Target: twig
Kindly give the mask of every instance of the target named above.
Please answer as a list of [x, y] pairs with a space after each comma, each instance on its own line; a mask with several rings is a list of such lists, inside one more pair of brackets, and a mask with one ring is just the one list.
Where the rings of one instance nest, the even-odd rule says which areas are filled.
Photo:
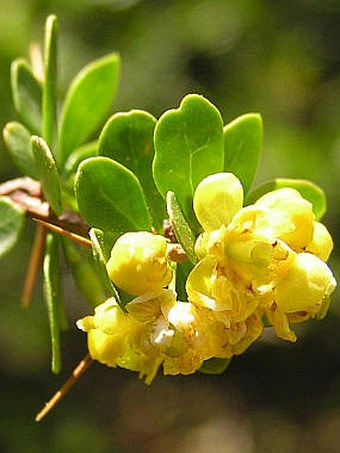
[[0, 184], [0, 195], [9, 197], [10, 199], [25, 211], [28, 217], [41, 220], [50, 224], [56, 225], [63, 229], [80, 236], [87, 238], [88, 236], [89, 227], [85, 224], [83, 219], [75, 213], [66, 211], [62, 213], [61, 217], [56, 217], [50, 210], [48, 203], [42, 199], [41, 187], [40, 183], [28, 177], [24, 177], [4, 182], [5, 183]]
[[52, 397], [46, 404], [42, 410], [36, 415], [35, 420], [36, 422], [40, 422], [61, 400], [69, 391], [72, 387], [77, 381], [84, 373], [89, 367], [93, 361], [89, 354], [77, 365], [77, 366], [73, 371], [71, 375], [65, 383]]
[[41, 225], [38, 225], [36, 231], [27, 271], [23, 290], [21, 303], [23, 308], [28, 308], [32, 295], [40, 263], [44, 248], [46, 236], [46, 228]]
[[36, 218], [32, 217], [32, 219], [38, 223], [38, 224], [59, 234], [67, 237], [79, 243], [84, 246], [89, 247], [93, 246], [90, 240], [84, 237], [70, 231], [66, 230], [59, 226], [55, 224]]

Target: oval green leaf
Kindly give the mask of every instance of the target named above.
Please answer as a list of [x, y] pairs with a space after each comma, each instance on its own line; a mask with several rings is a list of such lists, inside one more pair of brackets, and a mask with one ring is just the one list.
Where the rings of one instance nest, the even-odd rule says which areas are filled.
[[133, 110], [129, 112], [119, 113], [112, 116], [106, 124], [103, 129], [99, 139], [98, 155], [110, 157], [123, 165], [134, 173], [140, 182], [144, 192], [153, 220], [154, 227], [159, 231], [163, 226], [163, 221], [166, 215], [165, 208], [165, 204], [156, 187], [153, 179], [152, 170], [152, 163], [154, 156], [153, 136], [156, 120], [152, 115], [144, 111], [138, 110]]
[[60, 215], [62, 211], [61, 192], [58, 173], [55, 161], [49, 148], [45, 141], [40, 137], [32, 136], [32, 148], [36, 161], [39, 173], [39, 178], [41, 182], [44, 195], [54, 212], [58, 215]]
[[237, 118], [223, 128], [225, 152], [224, 171], [231, 172], [235, 174], [240, 180], [244, 189], [245, 193], [247, 193], [253, 181], [261, 154], [263, 135], [262, 117], [258, 114], [246, 114]]
[[14, 106], [21, 120], [31, 133], [36, 134], [42, 134], [42, 113], [41, 109], [42, 101], [42, 89], [41, 85], [34, 75], [28, 63], [23, 59], [17, 59], [12, 63], [11, 70], [11, 83]]
[[90, 226], [101, 229], [105, 232], [119, 233], [142, 230], [148, 231], [152, 228], [146, 203], [142, 189], [138, 180], [132, 172], [120, 164], [107, 157], [96, 157], [87, 159], [79, 165], [75, 180], [75, 192], [78, 205], [80, 211]]
[[316, 184], [304, 179], [299, 179], [277, 178], [277, 179], [269, 181], [258, 187], [247, 196], [246, 204], [252, 204], [259, 198], [266, 193], [275, 190], [286, 187], [290, 187], [295, 189], [300, 192], [301, 196], [310, 202], [313, 206], [313, 210], [316, 220], [320, 220], [326, 212], [327, 206], [326, 197], [322, 189]]
[[61, 118], [59, 142], [59, 155], [60, 163], [63, 165], [73, 150], [83, 144], [98, 127], [107, 113], [111, 105], [114, 96], [116, 92], [118, 83], [120, 66], [120, 59], [118, 54], [113, 53], [91, 63], [82, 69], [72, 82], [68, 90], [61, 114]]
[[34, 179], [39, 179], [39, 174], [35, 158], [33, 154], [31, 140], [31, 134], [21, 123], [15, 122], [6, 123], [3, 133], [4, 141], [8, 151], [13, 161], [22, 173]]
[[223, 171], [224, 154], [223, 133], [223, 123], [219, 111], [207, 100], [201, 96], [193, 94], [185, 97], [178, 109], [165, 112], [158, 121], [155, 130], [155, 157], [153, 165], [153, 172], [156, 185], [165, 200], [168, 191], [174, 192], [183, 210], [185, 216], [190, 225], [198, 229], [192, 206], [192, 199], [193, 193], [199, 182], [206, 176]]
[[0, 258], [2, 257], [12, 249], [18, 240], [24, 224], [25, 214], [24, 210], [20, 208], [16, 205], [8, 198], [0, 197]]

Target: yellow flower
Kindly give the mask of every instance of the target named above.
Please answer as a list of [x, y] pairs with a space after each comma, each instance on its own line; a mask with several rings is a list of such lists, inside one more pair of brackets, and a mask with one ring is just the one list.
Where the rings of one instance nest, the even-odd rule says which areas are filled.
[[331, 271], [323, 261], [310, 253], [300, 253], [295, 256], [294, 261], [282, 279], [278, 281], [275, 287], [275, 301], [282, 310], [287, 313], [292, 313], [302, 311], [313, 311], [315, 307], [321, 305], [324, 299], [328, 297], [335, 290], [336, 283]]
[[[330, 295], [334, 290], [336, 283], [331, 271], [325, 263], [329, 256], [333, 246], [332, 240], [326, 228], [320, 223], [315, 221], [311, 203], [304, 199], [295, 189], [287, 188], [279, 189], [264, 195], [252, 205], [241, 208], [239, 194], [235, 195], [237, 183], [228, 175], [225, 179], [219, 174], [217, 182], [211, 177], [199, 185], [199, 204], [194, 193], [194, 211], [199, 206], [198, 219], [206, 231], [198, 239], [196, 246], [200, 260], [188, 276], [186, 287], [189, 299], [193, 304], [209, 309], [223, 322], [227, 329], [231, 329], [254, 316], [259, 319], [265, 311], [270, 322], [275, 326], [277, 334], [283, 338], [294, 341], [295, 337], [288, 324], [305, 320], [316, 315], [320, 316], [326, 312]], [[218, 209], [218, 214], [213, 218], [214, 206], [208, 203], [203, 209], [205, 196], [208, 201], [220, 199], [228, 200], [224, 205], [231, 208], [229, 213], [224, 215]], [[222, 194], [223, 190], [228, 191], [228, 184], [223, 185], [218, 181], [227, 181], [231, 179], [230, 193]], [[216, 197], [212, 192], [217, 188]]]
[[295, 256], [294, 261], [282, 279], [278, 280], [275, 286], [274, 303], [268, 307], [267, 312], [268, 318], [274, 326], [278, 335], [283, 338], [294, 342], [296, 338], [289, 328], [289, 321], [293, 323], [300, 322], [314, 316], [319, 315], [321, 317], [325, 315], [329, 304], [329, 299], [336, 286], [336, 282], [331, 271], [325, 263], [321, 259], [310, 253], [300, 253]]
[[165, 374], [186, 374], [193, 373], [202, 365], [203, 361], [214, 356], [224, 344], [224, 340], [212, 329], [208, 319], [197, 307], [188, 302], [177, 301], [174, 293], [169, 290], [161, 290], [160, 292], [137, 297], [126, 305], [128, 313], [123, 313], [113, 298], [95, 308], [94, 316], [88, 316], [77, 322], [77, 326], [82, 330], [88, 333], [88, 345], [90, 354], [93, 359], [112, 367], [120, 366], [139, 373], [140, 377], [144, 377], [147, 384], [151, 383], [162, 363]]
[[107, 270], [110, 277], [113, 282], [117, 287], [122, 289], [127, 293], [133, 295], [141, 295], [150, 292], [157, 292], [170, 283], [172, 276], [172, 271], [168, 264], [166, 256], [167, 245], [166, 240], [163, 236], [157, 235], [147, 232], [130, 232], [121, 236], [116, 242], [113, 247], [110, 258], [107, 264]]
[[172, 292], [168, 290], [169, 295], [166, 292], [156, 300], [150, 300], [140, 297], [129, 303], [127, 307], [130, 313], [137, 313], [139, 320], [142, 312], [144, 304], [155, 304], [153, 310], [150, 310], [150, 306], [145, 308], [149, 314], [153, 313], [148, 319], [139, 347], [143, 354], [158, 358], [163, 364], [163, 369], [165, 374], [189, 374], [194, 372], [200, 367], [204, 360], [213, 356], [217, 349], [217, 347], [212, 339], [213, 334], [210, 330], [206, 319], [197, 307], [188, 302], [177, 301]]
[[268, 299], [267, 292], [272, 293], [271, 287], [260, 287], [258, 288], [248, 287], [241, 282], [236, 275], [229, 273], [227, 268], [220, 267], [218, 261], [212, 256], [207, 256], [197, 264], [188, 277], [186, 287], [189, 299], [194, 303], [202, 307], [205, 307], [217, 312], [225, 311], [225, 321], [228, 317], [229, 322], [236, 322], [243, 321], [255, 311], [258, 306]]
[[[157, 373], [158, 369], [162, 362], [162, 356], [159, 351], [155, 353], [156, 348], [151, 349], [146, 347], [146, 338], [152, 330], [155, 321], [161, 314], [159, 309], [162, 297], [163, 295], [167, 303], [175, 297], [168, 292], [163, 292], [152, 298], [151, 296], [145, 300], [146, 314], [142, 314], [140, 309], [133, 311], [138, 316], [128, 313], [124, 313], [113, 298], [108, 299], [107, 301], [95, 308], [95, 312], [93, 316], [88, 316], [77, 322], [77, 327], [88, 333], [88, 344], [89, 352], [92, 358], [108, 366], [113, 367], [119, 366], [139, 373], [140, 378], [144, 377], [146, 383], [151, 383]], [[154, 305], [154, 313], [150, 313], [150, 306]], [[139, 305], [137, 300], [135, 305]]]
[[129, 344], [133, 344], [143, 331], [143, 324], [134, 318], [125, 314], [118, 305], [114, 298], [110, 298], [105, 302], [95, 308], [95, 312], [93, 316], [88, 316], [77, 322], [77, 327], [83, 331], [88, 333], [88, 346], [90, 355], [93, 359], [112, 367], [115, 367], [119, 358], [125, 355]]

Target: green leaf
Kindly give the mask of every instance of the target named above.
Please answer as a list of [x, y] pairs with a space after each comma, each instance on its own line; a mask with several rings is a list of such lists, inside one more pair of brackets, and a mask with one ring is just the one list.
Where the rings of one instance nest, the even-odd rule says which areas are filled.
[[62, 304], [61, 299], [60, 264], [59, 266], [59, 244], [58, 237], [50, 232], [46, 239], [46, 250], [43, 264], [44, 286], [44, 293], [47, 307], [50, 329], [52, 353], [52, 371], [55, 373], [59, 373], [61, 366], [60, 338], [61, 322], [60, 317]]
[[109, 258], [114, 241], [108, 239], [107, 235], [102, 231], [96, 228], [92, 228], [89, 233], [90, 238], [92, 243], [92, 252], [98, 276], [101, 280], [108, 291], [110, 295], [110, 297], [114, 297], [117, 302], [121, 307], [124, 311], [124, 308], [117, 290], [114, 286], [107, 273], [106, 264]]
[[75, 192], [78, 205], [80, 211], [89, 225], [101, 229], [105, 232], [119, 233], [142, 230], [150, 231], [151, 227], [150, 219], [143, 192], [139, 182], [135, 175], [129, 170], [120, 164], [106, 157], [97, 157], [87, 159], [79, 165], [75, 180]]
[[152, 163], [154, 156], [153, 136], [156, 120], [152, 115], [146, 112], [138, 110], [133, 110], [129, 112], [119, 113], [112, 116], [103, 129], [99, 139], [99, 143], [98, 154], [112, 158], [132, 171], [139, 180], [143, 189], [154, 223], [154, 227], [159, 230], [163, 227], [163, 221], [166, 216], [164, 202], [157, 189], [154, 182], [152, 172]]
[[14, 106], [18, 114], [25, 126], [29, 129], [31, 133], [41, 134], [42, 130], [42, 114], [41, 110], [42, 98], [42, 89], [40, 84], [33, 74], [31, 68], [25, 60], [21, 59], [17, 59], [12, 63], [11, 70], [11, 83]]
[[51, 152], [47, 144], [41, 137], [33, 136], [32, 139], [32, 147], [38, 168], [43, 192], [46, 199], [55, 213], [59, 216], [62, 212], [61, 193], [59, 179], [57, 168]]
[[194, 265], [189, 261], [186, 261], [182, 262], [176, 263], [176, 288], [175, 290], [177, 294], [178, 300], [187, 300], [186, 283], [188, 276], [194, 267]]
[[190, 225], [199, 228], [193, 212], [192, 203], [193, 193], [199, 182], [206, 176], [223, 171], [224, 152], [223, 135], [223, 125], [220, 113], [211, 103], [201, 96], [192, 94], [185, 97], [178, 109], [165, 112], [158, 121], [155, 131], [155, 156], [153, 168], [155, 183], [165, 200], [168, 191], [174, 192], [183, 210], [185, 216]]
[[229, 365], [231, 361], [231, 359], [225, 359], [213, 357], [203, 362], [202, 366], [199, 369], [200, 372], [206, 374], [216, 374], [214, 375], [222, 374], [226, 369]]
[[8, 198], [0, 197], [0, 258], [2, 257], [12, 249], [18, 240], [23, 227], [25, 218], [25, 214], [24, 210], [20, 208], [16, 205]]
[[194, 249], [196, 240], [196, 236], [195, 235], [186, 221], [183, 214], [180, 206], [174, 193], [169, 191], [167, 195], [167, 211], [177, 239], [185, 251], [187, 256], [191, 262], [195, 264], [197, 260]]
[[97, 156], [98, 145], [98, 141], [93, 141], [83, 145], [75, 150], [69, 157], [63, 169], [63, 177], [67, 179], [76, 173], [78, 167], [80, 163], [84, 160], [88, 158]]
[[73, 81], [68, 90], [61, 114], [61, 120], [59, 142], [60, 163], [63, 165], [71, 153], [78, 147], [83, 144], [98, 127], [107, 113], [111, 105], [114, 96], [116, 92], [118, 83], [120, 66], [120, 59], [118, 54], [113, 53], [95, 61], [83, 68]]
[[33, 154], [31, 140], [31, 134], [21, 123], [15, 122], [6, 123], [3, 133], [4, 141], [8, 151], [13, 161], [22, 173], [34, 179], [39, 179], [39, 175], [37, 165]]
[[94, 157], [97, 155], [98, 141], [93, 141], [81, 146], [74, 151], [69, 157], [62, 171], [62, 182], [63, 180], [62, 189], [62, 196], [64, 208], [77, 212], [78, 208], [75, 198], [74, 191], [74, 182], [77, 169], [80, 163], [84, 160], [90, 157]]
[[290, 187], [296, 189], [300, 193], [302, 197], [309, 201], [313, 206], [313, 211], [317, 220], [321, 219], [325, 213], [327, 208], [327, 204], [325, 195], [322, 189], [315, 184], [307, 180], [299, 179], [277, 178], [277, 179], [269, 181], [256, 188], [256, 189], [249, 194], [246, 200], [246, 204], [252, 204], [259, 198], [266, 193], [275, 190], [286, 187]]
[[96, 306], [104, 302], [107, 298], [106, 291], [93, 259], [93, 257], [90, 250], [78, 247], [68, 238], [63, 238], [63, 247], [67, 263], [71, 271], [75, 284], [80, 292], [92, 306]]
[[261, 154], [263, 132], [262, 117], [258, 114], [247, 114], [239, 117], [224, 127], [223, 133], [224, 133], [225, 158], [224, 165], [224, 171], [231, 172], [235, 174], [240, 180], [244, 189], [245, 193], [247, 193], [253, 181]]
[[43, 92], [43, 136], [50, 149], [54, 150], [56, 136], [57, 92], [57, 43], [58, 25], [56, 16], [50, 15], [47, 19], [45, 29], [44, 75]]
[[109, 259], [111, 254], [111, 251], [115, 242], [119, 236], [105, 232], [97, 228], [91, 228], [89, 232], [89, 236], [92, 242], [92, 246], [96, 253], [99, 260], [105, 265]]

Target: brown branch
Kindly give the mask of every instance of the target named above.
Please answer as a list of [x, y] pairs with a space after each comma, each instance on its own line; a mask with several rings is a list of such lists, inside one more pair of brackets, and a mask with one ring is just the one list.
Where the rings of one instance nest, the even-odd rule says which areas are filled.
[[61, 400], [70, 390], [77, 381], [84, 373], [89, 367], [93, 361], [89, 354], [76, 366], [71, 375], [65, 383], [52, 397], [46, 404], [42, 410], [36, 415], [35, 420], [36, 422], [40, 422]]
[[91, 247], [92, 245], [91, 241], [88, 239], [84, 237], [66, 230], [59, 226], [55, 224], [49, 223], [43, 220], [38, 219], [33, 217], [34, 222], [35, 221], [40, 225], [52, 231], [69, 238], [82, 245], [87, 247]]
[[10, 199], [20, 207], [25, 210], [27, 216], [56, 226], [73, 234], [87, 238], [88, 236], [89, 227], [80, 216], [72, 212], [66, 211], [62, 213], [59, 217], [50, 212], [50, 208], [48, 203], [42, 199], [41, 186], [39, 182], [27, 177], [23, 177], [8, 181], [0, 184], [0, 195], [9, 197]]
[[38, 271], [45, 244], [46, 236], [46, 228], [40, 225], [36, 229], [34, 241], [31, 253], [26, 275], [25, 280], [21, 303], [24, 308], [28, 307], [31, 299]]

